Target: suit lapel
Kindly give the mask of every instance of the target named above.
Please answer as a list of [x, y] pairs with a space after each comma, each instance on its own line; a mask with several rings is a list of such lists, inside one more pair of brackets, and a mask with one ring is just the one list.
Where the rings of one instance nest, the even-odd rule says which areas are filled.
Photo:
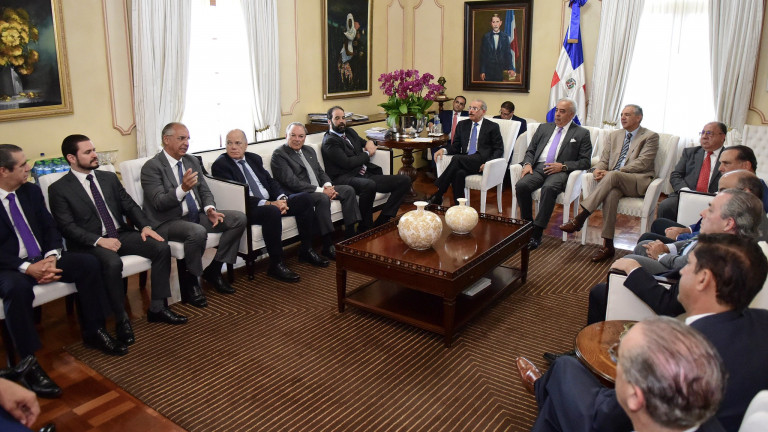
[[627, 162], [636, 158], [639, 151], [639, 144], [644, 138], [644, 136], [647, 131], [645, 128], [641, 127], [640, 126], [633, 136], [630, 144], [627, 156]]
[[575, 123], [571, 123], [571, 124], [562, 140], [558, 150], [557, 156], [554, 158], [556, 162], [560, 157], [565, 148], [570, 144], [570, 141], [574, 135], [577, 127]]
[[161, 151], [156, 157], [164, 168], [163, 172], [166, 177], [174, 187], [179, 187], [179, 182], [177, 178], [177, 167], [171, 167], [167, 157], [166, 156], [164, 151]]
[[121, 224], [123, 220], [122, 215], [121, 202], [118, 196], [114, 196], [111, 179], [109, 175], [105, 172], [93, 171], [97, 178], [101, 187], [104, 201], [117, 221]]
[[92, 212], [98, 214], [98, 211], [94, 204], [94, 203], [88, 195], [83, 186], [78, 180], [76, 176], [70, 171], [63, 178], [68, 184], [70, 190], [74, 191], [74, 194], [82, 203], [84, 205], [91, 209]]

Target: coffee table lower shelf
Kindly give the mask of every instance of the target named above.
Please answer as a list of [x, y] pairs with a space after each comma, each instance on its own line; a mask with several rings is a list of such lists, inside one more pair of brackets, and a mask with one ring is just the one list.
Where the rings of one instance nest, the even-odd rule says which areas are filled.
[[[445, 336], [446, 346], [450, 346], [455, 330], [465, 324], [492, 302], [507, 292], [518, 282], [523, 283], [523, 274], [519, 269], [501, 266], [484, 275], [492, 281], [489, 286], [471, 297], [458, 292], [454, 301], [449, 297], [443, 297], [414, 289], [391, 281], [376, 280], [361, 286], [347, 293], [342, 302], [346, 304]], [[452, 318], [446, 317], [452, 314]]]

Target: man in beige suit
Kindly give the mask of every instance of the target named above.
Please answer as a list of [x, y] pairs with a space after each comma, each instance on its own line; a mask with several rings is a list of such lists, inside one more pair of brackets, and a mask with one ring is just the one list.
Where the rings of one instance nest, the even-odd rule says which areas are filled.
[[659, 138], [658, 134], [640, 126], [643, 116], [642, 108], [636, 105], [626, 105], [622, 111], [621, 116], [622, 130], [617, 130], [609, 135], [600, 160], [592, 170], [594, 178], [598, 183], [596, 188], [581, 204], [581, 210], [577, 216], [560, 226], [561, 230], [568, 233], [579, 231], [588, 217], [602, 204], [603, 226], [602, 236], [605, 244], [590, 258], [594, 262], [601, 261], [613, 256], [615, 252], [613, 241], [618, 202], [621, 197], [642, 197], [654, 177], [654, 163], [658, 147]]

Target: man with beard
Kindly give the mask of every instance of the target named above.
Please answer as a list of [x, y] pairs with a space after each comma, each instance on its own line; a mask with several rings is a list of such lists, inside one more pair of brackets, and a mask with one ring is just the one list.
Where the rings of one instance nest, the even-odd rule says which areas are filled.
[[347, 129], [344, 109], [339, 106], [333, 106], [327, 113], [330, 130], [324, 136], [322, 147], [323, 158], [327, 172], [334, 184], [344, 184], [352, 186], [359, 197], [359, 204], [362, 220], [358, 226], [358, 233], [363, 232], [373, 227], [373, 203], [377, 192], [390, 193], [389, 197], [376, 221], [376, 226], [386, 223], [396, 215], [405, 195], [410, 189], [411, 183], [409, 177], [402, 175], [383, 175], [382, 168], [371, 162], [371, 158], [375, 153], [377, 148], [373, 141], [363, 139], [352, 129]]

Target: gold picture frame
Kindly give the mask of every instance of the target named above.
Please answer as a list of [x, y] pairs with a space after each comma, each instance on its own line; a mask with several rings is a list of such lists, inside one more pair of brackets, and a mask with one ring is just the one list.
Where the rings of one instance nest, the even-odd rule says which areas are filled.
[[324, 100], [342, 98], [368, 96], [372, 95], [371, 80], [372, 58], [371, 54], [372, 0], [323, 0], [322, 42], [323, 46], [323, 96]]
[[15, 30], [19, 39], [0, 38], [0, 87], [0, 121], [6, 121], [72, 114], [73, 108], [62, 15], [61, 0], [0, 0], [0, 18], [7, 24], [0, 27], [0, 36], [6, 30]]

